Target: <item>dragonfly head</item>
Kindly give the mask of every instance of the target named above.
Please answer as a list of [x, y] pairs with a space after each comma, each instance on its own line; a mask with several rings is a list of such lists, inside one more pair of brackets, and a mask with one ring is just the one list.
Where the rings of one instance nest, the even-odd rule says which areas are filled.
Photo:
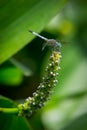
[[48, 39], [47, 43], [47, 47], [48, 45], [52, 50], [56, 51], [60, 51], [61, 46], [62, 47], [61, 43], [53, 39]]
[[56, 42], [57, 45], [60, 49], [62, 46], [63, 45], [59, 42]]

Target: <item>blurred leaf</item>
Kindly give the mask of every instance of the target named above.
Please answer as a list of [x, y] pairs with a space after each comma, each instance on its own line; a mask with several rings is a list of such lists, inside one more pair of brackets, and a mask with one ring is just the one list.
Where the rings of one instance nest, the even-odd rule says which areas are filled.
[[[60, 76], [58, 77], [59, 81], [57, 86], [56, 89], [55, 93], [55, 97], [59, 97], [58, 98], [63, 96], [65, 97], [66, 95], [66, 97], [70, 95], [76, 94], [87, 91], [87, 86], [86, 88], [87, 80], [86, 81], [87, 73], [87, 68], [86, 70], [87, 65], [87, 61], [84, 60], [80, 53], [80, 51], [78, 51], [78, 48], [74, 46], [72, 46], [63, 51], [63, 55], [62, 55], [63, 57], [61, 63], [62, 61], [61, 67]], [[64, 55], [65, 54], [67, 55]]]
[[9, 85], [9, 87], [13, 85], [18, 85], [22, 82], [23, 78], [23, 75], [20, 70], [14, 67], [8, 67], [0, 69], [0, 83], [2, 84]]
[[[30, 130], [29, 126], [26, 120], [24, 119], [26, 118], [20, 117], [16, 116], [18, 115], [14, 115], [4, 114], [0, 113], [0, 130]], [[7, 108], [15, 107], [14, 103], [10, 100], [4, 97], [0, 96], [0, 107], [7, 107], [5, 108], [9, 107]]]
[[0, 63], [4, 62], [6, 60], [21, 49], [30, 41], [31, 41], [34, 36], [31, 34], [29, 34], [28, 30], [31, 29], [37, 32], [40, 32], [53, 17], [54, 16], [55, 16], [67, 0], [48, 0], [40, 0], [42, 1], [37, 0], [29, 1], [30, 0], [20, 1], [15, 0], [7, 1], [9, 0], [0, 2], [0, 38]]
[[68, 125], [64, 128], [60, 130], [87, 130], [87, 113], [79, 117], [74, 120]]
[[19, 61], [14, 58], [11, 58], [9, 59], [12, 64], [19, 68], [22, 73], [26, 76], [31, 76], [32, 75], [32, 71], [25, 65]]
[[[83, 115], [87, 114], [87, 96], [84, 96], [84, 97], [72, 99], [66, 99], [60, 100], [62, 101], [58, 103], [57, 101], [56, 106], [57, 107], [53, 106], [53, 108], [49, 108], [48, 110], [43, 111], [42, 118], [42, 122], [43, 120], [44, 125], [46, 125], [47, 129], [50, 130], [60, 130], [61, 128], [65, 128], [65, 126], [68, 126], [68, 124], [69, 124], [75, 120], [79, 119], [80, 116], [85, 116]], [[79, 129], [79, 125], [78, 120], [77, 123], [76, 121], [74, 125], [73, 123], [73, 128], [74, 128], [76, 125], [78, 129], [77, 130]], [[84, 129], [83, 124], [85, 125], [86, 120], [87, 122], [87, 115], [86, 117], [82, 124], [80, 125], [82, 125], [81, 128], [83, 127]], [[69, 128], [69, 130], [71, 130], [70, 127], [70, 125]], [[86, 127], [87, 129], [87, 126], [85, 126]], [[73, 130], [75, 129], [71, 129]]]

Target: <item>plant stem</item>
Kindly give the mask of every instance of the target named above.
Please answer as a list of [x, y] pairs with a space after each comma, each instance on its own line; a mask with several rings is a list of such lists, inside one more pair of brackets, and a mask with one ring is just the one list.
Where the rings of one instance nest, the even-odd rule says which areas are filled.
[[0, 113], [11, 114], [18, 114], [19, 110], [18, 108], [0, 108]]

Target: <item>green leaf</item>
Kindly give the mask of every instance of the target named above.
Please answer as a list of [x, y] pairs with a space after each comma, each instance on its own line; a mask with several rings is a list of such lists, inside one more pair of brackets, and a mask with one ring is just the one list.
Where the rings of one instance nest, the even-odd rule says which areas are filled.
[[[27, 122], [24, 117], [18, 117], [17, 115], [7, 114], [0, 113], [0, 130], [30, 130], [29, 126]], [[4, 97], [0, 96], [0, 107], [7, 107], [5, 108], [9, 107], [7, 108], [15, 107], [14, 103], [10, 100]]]
[[26, 76], [31, 76], [32, 75], [32, 71], [26, 66], [19, 61], [14, 58], [10, 58], [10, 62], [15, 66], [18, 68], [19, 68], [20, 71]]
[[23, 79], [23, 75], [20, 70], [14, 67], [8, 67], [0, 69], [0, 83], [3, 84], [8, 85], [10, 88], [11, 85], [16, 86], [14, 85], [19, 85], [22, 81]]
[[40, 32], [47, 24], [58, 12], [67, 0], [47, 0], [37, 0], [29, 1], [30, 0], [21, 1], [13, 0], [9, 1], [7, 0], [3, 2], [0, 2], [0, 64], [2, 63], [10, 57], [16, 53], [32, 40], [33, 37], [35, 37], [31, 35], [33, 34], [29, 34], [28, 30], [31, 29], [37, 32]]
[[87, 113], [85, 114], [84, 114], [81, 116], [72, 121], [71, 123], [64, 128], [60, 130], [87, 130]]

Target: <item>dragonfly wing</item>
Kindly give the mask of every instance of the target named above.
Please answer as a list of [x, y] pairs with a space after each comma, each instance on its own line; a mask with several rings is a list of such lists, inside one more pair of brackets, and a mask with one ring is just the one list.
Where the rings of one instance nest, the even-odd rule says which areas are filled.
[[43, 43], [42, 50], [43, 51], [47, 45], [45, 44], [47, 43]]

